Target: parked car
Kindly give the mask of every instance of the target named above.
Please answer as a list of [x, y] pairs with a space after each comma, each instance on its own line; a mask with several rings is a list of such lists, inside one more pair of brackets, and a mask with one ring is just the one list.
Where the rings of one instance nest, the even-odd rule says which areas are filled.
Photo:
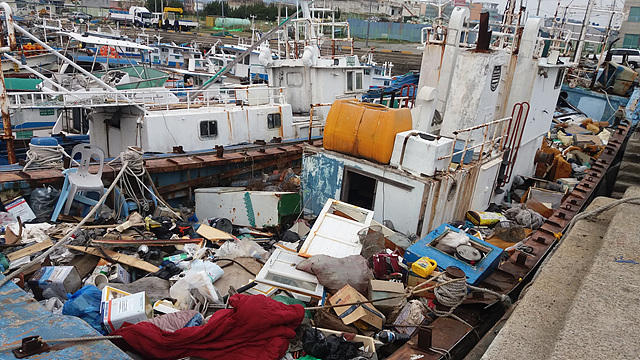
[[622, 64], [626, 61], [629, 67], [635, 70], [640, 67], [640, 50], [636, 49], [619, 48], [615, 48], [608, 51], [612, 54], [611, 61]]
[[82, 12], [72, 12], [68, 14], [68, 19], [74, 21], [80, 20], [89, 21], [92, 19], [92, 15], [87, 14]]

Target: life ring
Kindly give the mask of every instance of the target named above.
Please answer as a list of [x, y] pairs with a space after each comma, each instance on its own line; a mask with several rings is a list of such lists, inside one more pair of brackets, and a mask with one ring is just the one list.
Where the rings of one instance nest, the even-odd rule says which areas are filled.
[[119, 56], [115, 48], [110, 46], [105, 46], [107, 45], [100, 47], [100, 56], [105, 57], [118, 58]]

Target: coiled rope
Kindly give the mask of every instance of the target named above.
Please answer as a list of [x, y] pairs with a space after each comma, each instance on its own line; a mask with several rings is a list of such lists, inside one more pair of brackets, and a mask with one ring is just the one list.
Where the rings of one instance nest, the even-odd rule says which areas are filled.
[[23, 168], [24, 172], [31, 164], [42, 166], [63, 169], [63, 156], [71, 158], [66, 152], [62, 146], [58, 145], [53, 146], [30, 144], [29, 145], [29, 149], [26, 154], [27, 160], [28, 160], [26, 164]]
[[435, 308], [431, 309], [436, 316], [448, 316], [463, 302], [467, 294], [467, 288], [466, 279], [462, 278], [457, 281], [451, 281], [456, 279], [448, 277], [446, 273], [442, 273], [438, 279], [438, 283], [443, 285], [434, 289], [434, 294], [438, 302], [442, 305], [451, 308], [447, 311], [440, 311]]
[[[118, 187], [125, 195], [125, 201], [130, 200], [134, 202], [138, 205], [138, 209], [145, 211], [149, 211], [149, 201], [144, 197], [145, 191], [151, 194], [171, 212], [179, 218], [183, 218], [180, 214], [174, 211], [172, 207], [165, 201], [155, 187], [151, 178], [144, 165], [143, 157], [144, 153], [139, 147], [128, 146], [126, 151], [121, 153], [119, 156], [110, 161], [107, 165], [110, 165], [119, 159], [123, 162], [130, 163], [126, 174], [137, 181], [132, 184], [128, 177], [123, 177]], [[145, 184], [142, 178], [145, 174], [151, 185], [151, 189]], [[138, 186], [138, 192], [135, 191], [134, 184]], [[142, 199], [138, 199], [137, 193], [141, 194]]]

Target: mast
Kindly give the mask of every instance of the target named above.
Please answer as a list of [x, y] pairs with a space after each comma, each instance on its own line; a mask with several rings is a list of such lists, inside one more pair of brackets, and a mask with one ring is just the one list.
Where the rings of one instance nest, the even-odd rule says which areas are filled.
[[576, 49], [576, 52], [574, 58], [574, 63], [578, 63], [581, 57], [581, 54], [584, 47], [584, 44], [590, 20], [591, 15], [595, 1], [596, 0], [590, 0], [588, 4], [587, 8], [581, 29], [580, 35]]

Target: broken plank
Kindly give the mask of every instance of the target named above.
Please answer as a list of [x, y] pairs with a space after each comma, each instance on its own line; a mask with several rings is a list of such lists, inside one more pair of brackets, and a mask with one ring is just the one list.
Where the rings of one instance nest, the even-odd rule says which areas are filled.
[[[114, 260], [120, 263], [127, 265], [152, 273], [157, 271], [160, 269], [158, 267], [147, 262], [128, 255], [122, 254], [112, 250], [103, 249], [105, 254], [110, 257]], [[79, 251], [100, 257], [104, 257], [100, 250], [94, 247], [88, 247], [68, 245], [63, 245], [66, 247], [73, 250]]]
[[182, 245], [192, 243], [198, 244], [204, 240], [201, 238], [196, 238], [194, 239], [178, 239], [156, 240], [135, 240], [113, 239], [98, 239], [92, 240], [92, 243], [97, 245], [114, 246], [138, 246], [142, 245], [155, 246], [167, 246]]
[[234, 239], [234, 236], [228, 233], [218, 229], [205, 224], [203, 224], [195, 231], [200, 235], [209, 240], [230, 240]]
[[53, 242], [49, 239], [37, 244], [29, 246], [6, 255], [10, 262], [20, 258], [25, 256], [32, 255], [36, 253], [49, 248], [53, 246]]
[[100, 258], [96, 256], [89, 254], [84, 254], [83, 256], [74, 258], [72, 262], [73, 266], [75, 267], [79, 274], [81, 279], [92, 273], [96, 266]]

